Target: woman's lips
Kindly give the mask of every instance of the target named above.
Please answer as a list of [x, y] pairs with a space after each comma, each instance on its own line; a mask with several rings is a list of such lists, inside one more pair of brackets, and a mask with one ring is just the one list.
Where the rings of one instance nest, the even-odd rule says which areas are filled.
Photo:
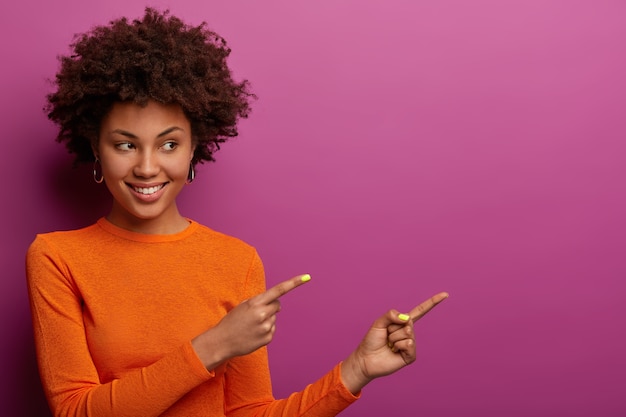
[[146, 202], [151, 202], [157, 200], [162, 194], [165, 187], [168, 183], [163, 183], [158, 185], [142, 186], [128, 184], [134, 195], [140, 200]]

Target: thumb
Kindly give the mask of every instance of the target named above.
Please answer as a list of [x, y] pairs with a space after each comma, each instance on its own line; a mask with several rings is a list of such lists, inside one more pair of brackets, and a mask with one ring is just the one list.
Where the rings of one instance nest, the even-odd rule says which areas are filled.
[[391, 309], [383, 315], [377, 319], [375, 321], [372, 327], [375, 328], [382, 328], [386, 329], [392, 325], [400, 325], [400, 327], [407, 324], [411, 319], [410, 315], [405, 313], [401, 313], [395, 309]]

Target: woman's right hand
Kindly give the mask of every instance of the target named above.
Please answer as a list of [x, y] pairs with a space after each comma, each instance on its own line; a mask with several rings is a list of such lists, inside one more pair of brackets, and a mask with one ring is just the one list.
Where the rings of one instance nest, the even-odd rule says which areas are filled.
[[207, 369], [212, 369], [231, 358], [248, 354], [270, 343], [275, 331], [276, 315], [280, 310], [280, 303], [279, 298], [299, 286], [309, 281], [311, 277], [307, 274], [303, 274], [282, 282], [262, 293], [243, 302], [227, 313], [217, 325], [198, 336], [192, 340], [192, 346]]

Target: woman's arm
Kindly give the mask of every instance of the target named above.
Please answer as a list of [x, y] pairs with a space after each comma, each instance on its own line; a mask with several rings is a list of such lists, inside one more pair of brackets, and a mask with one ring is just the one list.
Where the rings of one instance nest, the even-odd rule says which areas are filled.
[[307, 274], [294, 277], [244, 301], [228, 312], [216, 325], [192, 340], [192, 344], [197, 354], [207, 369], [213, 369], [219, 365], [233, 358], [249, 354], [271, 342], [276, 329], [276, 316], [280, 309], [279, 298], [301, 285], [309, 281], [311, 277]]
[[[330, 417], [336, 415], [356, 400], [364, 386], [375, 378], [390, 374], [415, 361], [416, 354], [413, 322], [419, 319], [448, 296], [447, 293], [440, 293], [416, 307], [408, 315], [392, 310], [376, 320], [357, 349], [342, 363], [338, 365], [318, 381], [309, 385], [302, 391], [294, 393], [285, 399], [276, 400], [272, 397], [266, 350], [264, 347], [244, 356], [236, 357], [229, 361], [226, 375], [225, 398], [225, 410], [229, 417], [263, 416], [270, 417], [284, 416], [295, 417]], [[277, 286], [261, 294], [260, 298], [265, 301], [274, 300], [302, 283], [296, 277]], [[272, 328], [269, 336], [273, 335], [275, 316], [266, 329]]]
[[82, 298], [79, 290], [73, 281], [67, 266], [45, 239], [38, 237], [29, 249], [26, 260], [28, 285], [37, 355], [44, 389], [54, 416], [78, 416], [121, 417], [130, 416], [155, 417], [161, 414], [192, 389], [213, 377], [213, 373], [206, 370], [196, 355], [189, 341], [148, 366], [130, 370], [121, 377], [103, 384], [91, 357], [84, 324]]
[[[284, 399], [275, 400], [272, 393], [266, 346], [264, 346], [251, 353], [235, 357], [228, 361], [225, 376], [224, 396], [225, 400], [224, 409], [228, 417], [236, 417], [262, 416], [269, 417], [313, 417], [334, 416], [358, 399], [358, 395], [353, 395], [344, 385], [341, 378], [341, 364], [336, 366], [322, 378]], [[244, 304], [250, 302], [254, 305], [262, 305], [276, 303], [279, 297], [308, 281], [309, 276], [299, 276], [286, 281], [264, 292], [264, 278], [261, 263], [252, 275], [244, 297], [250, 297]], [[281, 306], [275, 304], [274, 315], [265, 326], [269, 329], [268, 336], [273, 335], [275, 328], [275, 315]], [[228, 317], [239, 307], [235, 307], [216, 327], [238, 316]], [[245, 306], [237, 315], [249, 312], [250, 306]], [[240, 336], [245, 336], [247, 332], [241, 327]], [[247, 322], [243, 317], [234, 321]], [[261, 321], [262, 316], [268, 318], [262, 314], [255, 322]], [[249, 340], [240, 342], [245, 346]], [[260, 292], [260, 296], [250, 296]], [[271, 337], [263, 341], [269, 343]]]

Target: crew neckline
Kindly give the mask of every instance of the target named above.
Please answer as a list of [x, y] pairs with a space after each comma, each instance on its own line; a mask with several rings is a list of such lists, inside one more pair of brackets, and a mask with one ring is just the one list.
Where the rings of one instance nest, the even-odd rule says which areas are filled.
[[182, 231], [172, 234], [148, 234], [130, 231], [115, 225], [104, 217], [102, 217], [97, 221], [97, 225], [107, 232], [114, 235], [128, 240], [147, 243], [154, 243], [178, 241], [184, 239], [194, 233], [199, 226], [199, 223], [187, 218], [186, 219], [190, 224]]

